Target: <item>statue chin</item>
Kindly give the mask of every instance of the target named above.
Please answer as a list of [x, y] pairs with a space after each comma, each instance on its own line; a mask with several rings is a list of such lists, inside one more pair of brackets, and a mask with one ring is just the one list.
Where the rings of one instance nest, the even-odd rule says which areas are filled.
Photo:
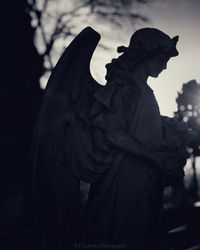
[[158, 77], [160, 73], [152, 73], [150, 76], [150, 77], [157, 78]]
[[161, 74], [163, 70], [159, 70], [161, 71], [156, 71], [158, 72], [154, 71], [156, 72], [152, 72], [148, 75], [150, 75], [150, 77], [157, 78], [160, 74], [160, 72]]

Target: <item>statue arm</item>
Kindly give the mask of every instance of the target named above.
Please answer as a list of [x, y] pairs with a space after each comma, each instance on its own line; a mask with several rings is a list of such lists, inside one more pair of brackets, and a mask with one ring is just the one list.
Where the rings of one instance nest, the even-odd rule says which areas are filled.
[[[113, 87], [109, 87], [109, 84], [108, 87], [102, 90], [96, 95], [97, 101], [103, 103], [105, 107], [103, 111], [96, 116], [95, 120], [93, 120], [95, 126], [99, 127], [104, 130], [106, 136], [106, 140], [112, 145], [124, 151], [152, 160], [161, 166], [161, 157], [159, 152], [157, 148], [153, 147], [150, 145], [146, 145], [132, 136], [129, 132], [128, 117], [132, 111], [129, 112], [129, 109], [137, 108], [138, 99], [138, 95], [134, 94], [131, 97], [131, 101], [132, 103], [131, 108], [129, 102], [126, 101], [127, 97], [127, 92], [124, 86], [119, 86], [113, 85]], [[109, 100], [106, 103], [105, 100]]]
[[112, 129], [114, 130], [108, 130], [106, 134], [107, 140], [114, 145], [123, 150], [128, 152], [139, 156], [144, 157], [155, 162], [158, 166], [162, 165], [162, 157], [161, 152], [157, 151], [159, 150], [155, 148], [144, 144], [136, 139], [137, 138], [132, 137], [129, 133], [124, 130], [116, 129]]
[[[126, 90], [126, 86], [113, 86], [112, 95], [108, 100], [111, 100], [110, 104], [104, 110], [102, 117], [104, 124], [103, 128], [105, 132], [107, 141], [112, 145], [124, 151], [152, 160], [158, 164], [161, 165], [162, 158], [158, 148], [152, 147], [152, 145], [147, 145], [132, 136], [129, 132], [129, 118], [130, 114], [134, 112], [133, 109], [137, 110], [138, 106], [139, 93], [135, 93], [135, 92], [130, 95], [130, 89]], [[103, 98], [97, 98], [101, 101], [107, 99], [104, 97], [108, 96], [108, 91], [110, 91], [111, 93], [111, 89], [105, 89]], [[131, 100], [131, 106], [129, 105]]]

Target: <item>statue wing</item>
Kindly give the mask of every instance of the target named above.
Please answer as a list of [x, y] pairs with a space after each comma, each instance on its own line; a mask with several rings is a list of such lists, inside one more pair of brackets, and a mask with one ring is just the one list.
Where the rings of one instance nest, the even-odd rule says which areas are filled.
[[87, 154], [90, 149], [93, 138], [93, 133], [90, 122], [90, 110], [94, 100], [93, 93], [102, 87], [93, 78], [90, 72], [90, 61], [93, 53], [100, 39], [100, 35], [96, 31], [89, 27], [87, 27], [76, 37], [66, 49], [55, 67], [48, 81], [40, 111], [36, 123], [31, 152], [32, 166], [33, 171], [32, 175], [33, 179], [33, 206], [34, 220], [39, 223], [48, 234], [59, 238], [54, 242], [62, 242], [61, 236], [69, 233], [69, 239], [72, 238], [72, 230], [78, 217], [80, 207], [79, 202], [79, 180], [84, 180], [90, 182], [95, 181], [99, 174], [94, 168], [92, 161], [87, 164]]
[[64, 177], [66, 168], [70, 167], [73, 173], [81, 180], [88, 182], [94, 182], [100, 175], [102, 165], [99, 163], [99, 170], [95, 165], [94, 159], [88, 156], [91, 152], [94, 139], [93, 134], [93, 130], [90, 124], [90, 110], [94, 100], [93, 93], [102, 87], [93, 78], [90, 72], [90, 61], [93, 53], [100, 39], [100, 35], [96, 31], [89, 27], [87, 27], [74, 39], [64, 52], [54, 69], [47, 84], [41, 108], [36, 124], [32, 147], [33, 175], [34, 179], [33, 182], [35, 185], [38, 181], [38, 176], [41, 176], [41, 168], [44, 175], [47, 174], [54, 179], [53, 185], [62, 192], [65, 185]]

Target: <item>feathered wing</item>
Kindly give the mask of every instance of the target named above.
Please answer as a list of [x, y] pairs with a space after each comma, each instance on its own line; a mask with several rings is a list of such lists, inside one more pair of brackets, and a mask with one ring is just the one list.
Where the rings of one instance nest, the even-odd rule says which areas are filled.
[[[68, 239], [73, 240], [73, 227], [79, 223], [73, 220], [78, 220], [78, 216], [80, 207], [79, 202], [79, 180], [81, 179], [90, 182], [95, 181], [99, 175], [98, 171], [94, 170], [91, 162], [87, 166], [87, 159], [88, 151], [91, 149], [92, 131], [90, 123], [89, 111], [93, 102], [93, 93], [101, 87], [92, 77], [90, 71], [90, 60], [100, 38], [99, 34], [91, 28], [87, 27], [74, 39], [64, 52], [54, 69], [47, 84], [41, 109], [37, 121], [33, 142], [32, 150], [33, 172], [33, 180], [34, 212], [41, 227], [42, 224], [41, 234], [45, 234], [48, 238], [52, 236], [56, 244], [66, 239], [68, 233]], [[55, 249], [58, 249], [58, 245], [54, 245]], [[81, 152], [84, 148], [85, 152]]]
[[[34, 158], [35, 167], [37, 168], [40, 163], [41, 157], [47, 156], [48, 169], [50, 169], [49, 163], [55, 170], [57, 164], [66, 164], [66, 144], [71, 142], [67, 141], [66, 140], [67, 127], [77, 119], [84, 119], [85, 123], [89, 123], [88, 111], [93, 102], [93, 94], [101, 85], [96, 82], [92, 77], [90, 71], [90, 61], [95, 48], [100, 38], [99, 34], [91, 28], [87, 27], [77, 36], [67, 48], [61, 57], [54, 69], [47, 84], [41, 109], [38, 118], [35, 131], [32, 154]], [[43, 164], [47, 164], [44, 161]]]

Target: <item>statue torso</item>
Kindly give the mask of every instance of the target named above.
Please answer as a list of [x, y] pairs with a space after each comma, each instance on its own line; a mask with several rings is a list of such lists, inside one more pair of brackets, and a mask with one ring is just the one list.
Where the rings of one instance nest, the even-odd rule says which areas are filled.
[[159, 109], [158, 104], [155, 97], [152, 89], [146, 84], [144, 86], [136, 98], [136, 100], [127, 100], [131, 103], [130, 104], [126, 106], [130, 108], [127, 112], [127, 119], [129, 124], [129, 128], [131, 135], [137, 138], [144, 143], [149, 145], [153, 144], [154, 145], [160, 145], [162, 142], [162, 135], [161, 118]]

